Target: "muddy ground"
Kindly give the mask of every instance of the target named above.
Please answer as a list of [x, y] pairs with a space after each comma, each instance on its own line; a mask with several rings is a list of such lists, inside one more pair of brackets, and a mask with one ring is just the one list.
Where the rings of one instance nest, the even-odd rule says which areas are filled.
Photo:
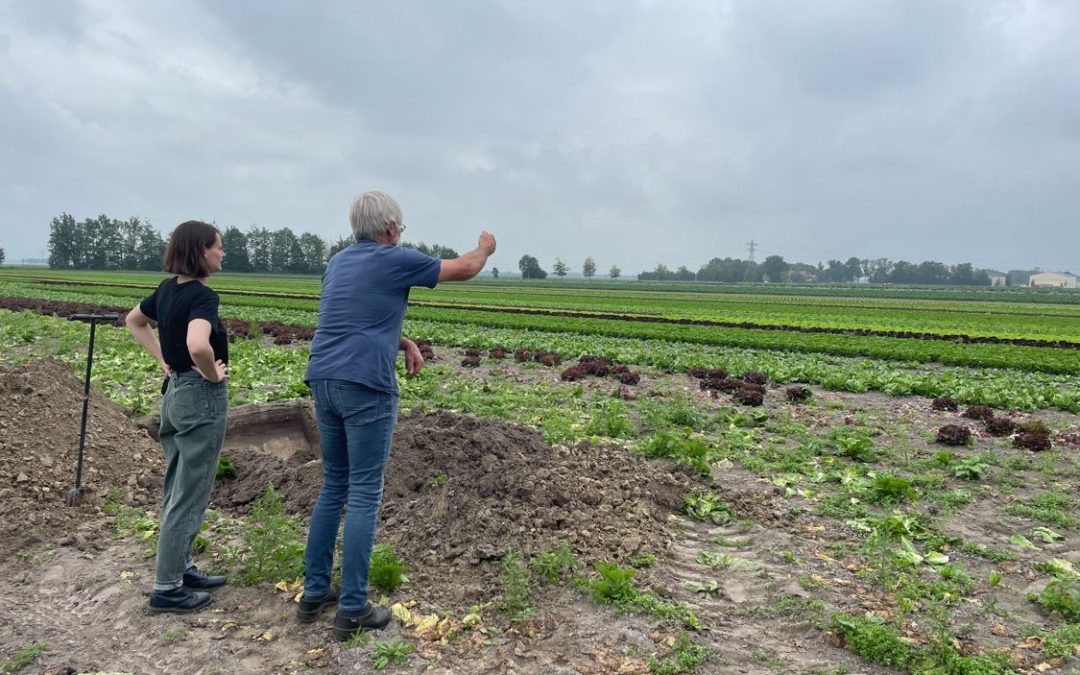
[[[796, 507], [776, 484], [730, 463], [718, 466], [711, 487], [731, 506], [736, 518], [724, 526], [693, 522], [679, 513], [683, 494], [704, 484], [682, 466], [644, 459], [615, 446], [549, 446], [532, 428], [458, 415], [403, 414], [395, 439], [378, 539], [393, 546], [408, 567], [409, 582], [387, 601], [409, 604], [415, 614], [437, 613], [458, 628], [469, 605], [499, 598], [502, 554], [510, 548], [531, 555], [568, 541], [585, 564], [655, 553], [659, 564], [639, 572], [639, 581], [662, 598], [689, 604], [703, 623], [695, 638], [715, 651], [699, 673], [895, 672], [867, 663], [816, 627], [799, 608], [813, 599], [833, 610], [887, 614], [895, 610], [888, 599], [868, 592], [854, 560], [837, 555], [836, 544], [857, 545], [858, 533]], [[370, 672], [372, 645], [347, 650], [330, 638], [328, 619], [306, 627], [292, 621], [294, 590], [230, 586], [218, 592], [210, 609], [192, 616], [149, 616], [144, 611], [153, 574], [144, 542], [116, 539], [106, 501], [153, 508], [160, 489], [160, 449], [122, 410], [95, 394], [91, 399], [84, 500], [72, 509], [62, 499], [73, 480], [83, 382], [60, 364], [44, 362], [18, 368], [0, 367], [0, 558], [0, 661], [8, 663], [22, 646], [48, 641], [49, 649], [22, 672], [241, 673]], [[403, 672], [462, 673], [648, 673], [650, 655], [666, 656], [678, 630], [646, 615], [616, 615], [564, 582], [558, 586], [535, 584], [535, 615], [515, 624], [487, 609], [480, 626], [451, 637], [394, 622], [379, 641], [403, 638], [417, 648]], [[279, 490], [289, 511], [306, 515], [318, 492], [321, 468], [313, 449], [298, 438], [291, 450], [227, 446], [238, 477], [218, 482], [211, 505], [226, 516], [243, 518], [269, 483]], [[958, 414], [932, 412], [926, 399], [814, 391], [818, 405], [794, 409], [774, 387], [766, 394], [766, 408], [822, 428], [844, 424], [849, 417], [897, 434], [896, 424], [910, 427], [910, 438], [933, 450], [925, 436]], [[1046, 623], [1025, 598], [1035, 581], [1030, 554], [1006, 565], [1004, 608], [1021, 622]], [[972, 538], [996, 541], [1021, 526], [972, 507], [949, 518], [947, 526]], [[700, 391], [685, 375], [649, 374], [631, 393], [638, 395], [683, 393], [717, 407], [729, 402]], [[502, 363], [458, 372], [458, 377], [483, 377], [495, 367], [522, 383], [558, 380], [558, 371]], [[1014, 627], [997, 641], [1037, 666], [1037, 653], [1023, 653]], [[1065, 448], [1076, 433], [1071, 418], [1051, 413]], [[731, 556], [722, 568], [702, 564], [702, 554]], [[980, 559], [964, 559], [981, 578], [994, 566]], [[1068, 540], [1054, 554], [1077, 557]], [[596, 379], [586, 386], [611, 390], [613, 383]]]

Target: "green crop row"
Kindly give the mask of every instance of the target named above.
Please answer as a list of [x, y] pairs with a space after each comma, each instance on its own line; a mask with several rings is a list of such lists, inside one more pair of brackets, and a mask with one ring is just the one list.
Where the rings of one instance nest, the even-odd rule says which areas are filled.
[[[693, 293], [714, 296], [761, 296], [762, 300], [770, 298], [843, 299], [855, 298], [887, 301], [948, 302], [966, 305], [977, 303], [1056, 305], [1058, 310], [1064, 310], [1071, 305], [1080, 305], [1080, 294], [1071, 289], [1046, 289], [1019, 287], [991, 287], [895, 285], [888, 287], [851, 284], [824, 285], [684, 282], [644, 282], [628, 279], [619, 280], [597, 279], [559, 279], [531, 280], [483, 277], [468, 283], [471, 289], [489, 289], [497, 293], [571, 293], [576, 292], [591, 295], [604, 292], [623, 293], [631, 292], [661, 295]], [[163, 274], [154, 272], [114, 272], [10, 267], [0, 270], [0, 278], [23, 279], [66, 279], [78, 281], [92, 281], [97, 280], [156, 284]], [[319, 276], [243, 274], [221, 274], [214, 279], [229, 288], [319, 293], [320, 283]]]
[[[1020, 346], [1004, 344], [966, 344], [947, 341], [854, 335], [638, 322], [582, 317], [558, 317], [490, 311], [415, 306], [410, 308], [408, 316], [413, 319], [500, 328], [508, 328], [611, 337], [686, 342], [752, 349], [826, 354], [906, 362], [933, 363], [983, 368], [1003, 368], [1061, 374], [1080, 374], [1080, 350]], [[307, 326], [315, 326], [317, 302], [313, 300], [251, 296], [223, 296], [222, 315], [243, 320], [277, 321]], [[25, 297], [85, 302], [110, 306], [133, 306], [145, 291], [127, 288], [61, 289], [40, 288], [24, 284], [0, 283], [0, 296]]]
[[[554, 350], [568, 360], [587, 354], [601, 355], [621, 363], [682, 373], [696, 366], [725, 369], [737, 375], [751, 370], [765, 372], [773, 381], [813, 383], [832, 390], [858, 392], [877, 391], [892, 395], [950, 396], [962, 403], [978, 403], [996, 407], [1026, 410], [1056, 408], [1080, 413], [1080, 377], [997, 369], [904, 367], [884, 361], [847, 358], [815, 354], [727, 348], [691, 343], [605, 337], [494, 328], [406, 319], [404, 334], [430, 340], [441, 346], [489, 349], [497, 345], [511, 349]], [[273, 347], [254, 340], [236, 342], [231, 350], [234, 386], [244, 384], [248, 393], [236, 402], [255, 402], [293, 397], [304, 391], [299, 385], [306, 360], [306, 347]], [[28, 312], [0, 311], [0, 347], [6, 360], [54, 357], [74, 364], [85, 358], [86, 326]], [[113, 397], [134, 408], [144, 408], [156, 391], [155, 366], [149, 357], [128, 351], [134, 347], [124, 330], [105, 327], [101, 339], [105, 350], [113, 339], [126, 356], [118, 356], [115, 371], [95, 369], [95, 383], [106, 390], [111, 388], [120, 392]], [[287, 312], [275, 312], [260, 319], [289, 323]]]
[[[463, 284], [413, 290], [413, 302], [446, 304], [475, 309], [510, 309], [565, 311], [754, 324], [758, 325], [922, 333], [1045, 340], [1074, 340], [1080, 332], [1080, 312], [1066, 306], [1047, 312], [1047, 306], [992, 303], [966, 303], [944, 302], [902, 303], [848, 298], [823, 300], [818, 298], [720, 295], [695, 293], [656, 293], [518, 288], [500, 288], [471, 284]], [[281, 288], [271, 284], [253, 287], [247, 279], [238, 280], [235, 275], [214, 284], [223, 295], [232, 295], [232, 302], [247, 304], [257, 303], [255, 293], [307, 296], [293, 299], [298, 302], [317, 302], [318, 288], [306, 283], [298, 288]], [[109, 282], [104, 280], [38, 283], [21, 282], [28, 287], [87, 293], [149, 292], [158, 278]]]

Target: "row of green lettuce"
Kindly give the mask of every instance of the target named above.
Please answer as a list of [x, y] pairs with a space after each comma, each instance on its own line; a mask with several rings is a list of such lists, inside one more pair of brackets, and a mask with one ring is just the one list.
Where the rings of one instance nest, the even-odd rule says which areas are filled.
[[[909, 363], [931, 363], [978, 368], [999, 368], [1067, 375], [1080, 374], [1080, 350], [1021, 346], [1006, 344], [971, 344], [943, 341], [871, 336], [636, 322], [597, 318], [552, 316], [418, 306], [413, 306], [407, 315], [410, 319], [491, 328], [501, 328], [602, 337], [669, 342], [679, 342], [757, 350], [811, 353]], [[253, 296], [223, 296], [222, 308], [223, 316], [248, 321], [272, 321], [311, 327], [317, 320], [317, 305], [315, 301]], [[92, 290], [39, 288], [22, 284], [0, 283], [0, 297], [23, 297], [124, 307], [134, 305], [143, 294], [137, 289], [96, 289]]]
[[[494, 328], [407, 319], [405, 334], [449, 347], [488, 349], [499, 344], [509, 349], [552, 350], [569, 360], [588, 354], [601, 355], [621, 363], [668, 372], [684, 372], [693, 367], [724, 368], [736, 375], [751, 371], [765, 372], [773, 381], [810, 383], [832, 390], [855, 392], [876, 391], [891, 395], [950, 396], [962, 403], [979, 403], [1001, 408], [1028, 410], [1055, 408], [1080, 413], [1080, 377], [1004, 369], [904, 367], [884, 361], [792, 352], [726, 348], [661, 340], [644, 340]], [[245, 403], [292, 399], [307, 393], [302, 378], [308, 352], [306, 346], [274, 347], [261, 340], [238, 340], [230, 349], [234, 403]], [[143, 413], [155, 404], [159, 382], [154, 362], [139, 350], [123, 329], [104, 326], [95, 348], [95, 384], [121, 404]], [[53, 357], [74, 365], [85, 362], [88, 329], [85, 325], [34, 313], [0, 311], [0, 351], [5, 362]]]
[[[985, 303], [1052, 305], [1080, 305], [1080, 294], [1072, 289], [1051, 288], [908, 285], [881, 286], [877, 285], [847, 284], [826, 285], [701, 282], [649, 282], [630, 279], [565, 279], [525, 280], [518, 278], [492, 278], [486, 275], [470, 281], [470, 287], [491, 288], [501, 293], [532, 290], [568, 292], [579, 291], [596, 292], [676, 294], [693, 293], [716, 296], [746, 296], [819, 298], [823, 299], [856, 298], [872, 300], [928, 302]], [[28, 267], [8, 267], [0, 270], [0, 277], [87, 280], [118, 280], [142, 282], [162, 278], [159, 272], [118, 272], [83, 270], [56, 270]], [[303, 292], [318, 292], [321, 280], [318, 276], [292, 275], [240, 274], [222, 274], [217, 277], [231, 286]]]
[[[1044, 340], [1075, 340], [1080, 331], [1080, 309], [1068, 307], [1047, 311], [1046, 306], [930, 302], [917, 304], [859, 300], [849, 298], [824, 301], [814, 298], [723, 296], [689, 293], [656, 293], [521, 289], [502, 289], [458, 283], [433, 289], [415, 288], [411, 298], [417, 302], [475, 309], [506, 309], [561, 311], [778, 326], [921, 333]], [[287, 293], [270, 288], [237, 287], [232, 280], [216, 281], [215, 286], [234, 303], [249, 304], [264, 302], [284, 308], [307, 308], [317, 303], [318, 289], [304, 288], [296, 298], [260, 298], [252, 294]], [[64, 290], [87, 294], [136, 295], [148, 293], [153, 286], [152, 278], [136, 283], [109, 283], [105, 281], [20, 282], [24, 293], [29, 289]]]

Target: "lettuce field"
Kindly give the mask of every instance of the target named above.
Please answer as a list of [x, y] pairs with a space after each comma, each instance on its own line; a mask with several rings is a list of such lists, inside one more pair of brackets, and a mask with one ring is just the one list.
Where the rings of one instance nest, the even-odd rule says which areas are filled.
[[[341, 648], [319, 633], [294, 629], [252, 655], [261, 668], [335, 670], [374, 667], [380, 655], [408, 672], [497, 672], [513, 661], [517, 672], [1033, 673], [1073, 671], [1080, 657], [1080, 294], [1022, 289], [940, 289], [487, 280], [412, 291], [403, 334], [421, 342], [428, 362], [417, 377], [399, 376], [403, 419], [393, 458], [409, 466], [416, 485], [392, 493], [379, 537], [400, 556], [409, 580], [384, 595], [395, 608], [394, 641]], [[311, 394], [302, 379], [318, 308], [319, 278], [221, 274], [212, 279], [231, 333], [230, 402], [235, 406], [305, 403]], [[0, 367], [10, 374], [52, 358], [81, 378], [89, 329], [65, 317], [92, 310], [126, 311], [153, 290], [161, 274], [0, 269]], [[159, 369], [118, 324], [98, 328], [92, 385], [131, 419], [152, 418], [159, 400]], [[530, 454], [480, 453], [488, 474], [498, 462], [523, 485], [488, 485], [458, 464], [413, 461], [397, 444], [424, 436], [426, 426], [464, 433], [461, 452], [484, 442], [484, 424], [533, 449]], [[400, 528], [420, 528], [474, 492], [486, 501], [474, 524], [489, 540], [413, 549]], [[207, 532], [207, 555], [232, 576], [251, 578], [238, 544], [254, 511], [228, 512], [226, 485], [213, 498], [223, 511]], [[283, 576], [259, 587], [236, 589], [233, 604], [285, 607], [296, 579]], [[55, 542], [14, 550], [4, 564], [48, 565]], [[14, 491], [36, 480], [17, 449], [4, 449]], [[442, 565], [476, 582], [455, 595], [431, 572]], [[574, 463], [574, 482], [549, 498], [541, 486]], [[207, 668], [222, 661], [223, 651], [186, 655]], [[647, 519], [630, 505], [648, 497], [658, 517]], [[223, 630], [204, 621], [183, 627], [195, 636]], [[270, 476], [289, 509], [290, 481]], [[132, 552], [142, 544], [128, 533], [115, 546]], [[397, 520], [408, 495], [413, 521]], [[258, 629], [276, 630], [268, 608]], [[491, 524], [506, 504], [506, 528]], [[9, 609], [3, 623], [27, 620]]]

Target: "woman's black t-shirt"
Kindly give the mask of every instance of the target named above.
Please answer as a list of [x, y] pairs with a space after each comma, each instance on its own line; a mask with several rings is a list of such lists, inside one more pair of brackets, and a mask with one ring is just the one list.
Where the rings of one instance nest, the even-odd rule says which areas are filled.
[[213, 350], [215, 359], [228, 363], [228, 345], [227, 332], [218, 315], [219, 298], [217, 293], [204, 284], [196, 280], [179, 283], [176, 276], [161, 282], [153, 294], [142, 301], [139, 306], [141, 312], [150, 319], [157, 321], [160, 343], [164, 360], [175, 373], [190, 371], [194, 364], [187, 347], [187, 332], [189, 322], [194, 319], [204, 319], [211, 324], [210, 344]]

